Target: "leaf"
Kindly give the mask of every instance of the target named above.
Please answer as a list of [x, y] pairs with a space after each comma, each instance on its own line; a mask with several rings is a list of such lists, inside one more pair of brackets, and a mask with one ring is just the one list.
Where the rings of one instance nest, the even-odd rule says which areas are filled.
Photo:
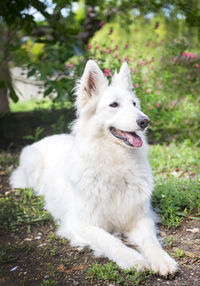
[[30, 77], [35, 74], [36, 70], [37, 69], [33, 68], [28, 72], [27, 77]]
[[51, 85], [49, 88], [45, 90], [44, 95], [44, 97], [48, 96], [53, 90], [53, 87]]
[[18, 102], [19, 99], [14, 89], [11, 81], [8, 81], [7, 85], [8, 83], [8, 88], [10, 92], [9, 95], [10, 97], [15, 103]]

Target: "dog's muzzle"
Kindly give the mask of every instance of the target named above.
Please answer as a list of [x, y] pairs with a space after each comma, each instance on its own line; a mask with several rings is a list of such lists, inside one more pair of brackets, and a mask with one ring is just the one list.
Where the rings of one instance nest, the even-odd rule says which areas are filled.
[[148, 127], [150, 121], [148, 117], [144, 116], [140, 116], [142, 117], [139, 117], [136, 121], [139, 127], [143, 130], [147, 127]]

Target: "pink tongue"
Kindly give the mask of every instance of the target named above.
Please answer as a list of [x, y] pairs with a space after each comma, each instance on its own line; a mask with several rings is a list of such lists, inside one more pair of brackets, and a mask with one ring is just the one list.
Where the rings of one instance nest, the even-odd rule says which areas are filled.
[[143, 143], [142, 139], [135, 133], [130, 133], [126, 132], [126, 136], [129, 140], [130, 143], [135, 147], [141, 147]]

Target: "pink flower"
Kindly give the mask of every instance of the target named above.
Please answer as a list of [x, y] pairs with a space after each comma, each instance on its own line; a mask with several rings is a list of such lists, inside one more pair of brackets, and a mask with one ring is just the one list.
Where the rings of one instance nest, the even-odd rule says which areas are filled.
[[144, 85], [147, 81], [147, 79], [145, 77], [143, 80]]
[[98, 46], [97, 44], [96, 49], [99, 50], [100, 48], [99, 44]]
[[188, 55], [191, 57], [189, 58], [195, 58], [195, 55], [193, 54]]
[[126, 56], [125, 60], [129, 63], [130, 63], [130, 59], [129, 56]]
[[90, 42], [88, 45], [88, 49], [91, 49], [92, 48], [92, 44]]
[[128, 49], [129, 45], [128, 42], [125, 46], [125, 49]]
[[153, 71], [155, 67], [153, 66], [151, 66], [151, 68]]
[[123, 62], [123, 59], [121, 57], [120, 62]]
[[131, 70], [133, 73], [137, 73], [138, 71], [138, 69], [134, 69], [132, 66]]
[[113, 75], [110, 73], [110, 69], [104, 69], [104, 72], [106, 77], [111, 76]]
[[158, 101], [158, 103], [156, 103], [156, 107], [159, 108], [161, 107], [161, 105]]
[[139, 84], [137, 82], [135, 85], [134, 83], [135, 88], [139, 88]]
[[150, 93], [150, 89], [146, 89], [146, 93], [150, 94], [148, 93]]
[[182, 56], [186, 57], [195, 58], [195, 55], [191, 53], [187, 52], [182, 52]]
[[65, 66], [69, 68], [73, 68], [73, 63], [71, 62], [65, 65]]
[[116, 45], [114, 50], [117, 51], [118, 49], [118, 45]]
[[104, 21], [100, 21], [99, 25], [101, 28], [104, 24]]
[[105, 49], [104, 50], [103, 48], [102, 53], [109, 53], [110, 50], [107, 48]]
[[155, 94], [158, 95], [161, 93], [159, 91], [155, 91]]
[[195, 64], [195, 67], [198, 68], [199, 68], [199, 64]]
[[117, 54], [115, 54], [114, 57], [117, 58], [120, 56]]

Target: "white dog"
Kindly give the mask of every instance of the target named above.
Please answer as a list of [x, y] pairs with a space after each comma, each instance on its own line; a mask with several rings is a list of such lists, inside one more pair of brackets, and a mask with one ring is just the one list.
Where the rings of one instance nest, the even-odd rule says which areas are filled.
[[[44, 138], [38, 142], [24, 148], [20, 157], [20, 165], [13, 173], [10, 180], [11, 184], [14, 188], [33, 188], [36, 193], [45, 197], [46, 207], [60, 223], [58, 234], [69, 239], [72, 245], [82, 247], [89, 246], [96, 255], [103, 255], [114, 261], [121, 267], [127, 269], [135, 266], [137, 270], [150, 269], [162, 275], [173, 274], [177, 269], [177, 264], [162, 248], [157, 238], [150, 203], [153, 186], [152, 172], [147, 159], [147, 145], [144, 132], [148, 125], [149, 119], [140, 109], [139, 101], [132, 91], [132, 86], [130, 72], [126, 62], [122, 66], [119, 73], [114, 75], [110, 85], [95, 61], [89, 60], [86, 65], [84, 73], [77, 88], [76, 94], [77, 120], [74, 122], [71, 135], [56, 135]], [[121, 233], [125, 234], [129, 243], [135, 245], [138, 251], [124, 244], [114, 233]]]

